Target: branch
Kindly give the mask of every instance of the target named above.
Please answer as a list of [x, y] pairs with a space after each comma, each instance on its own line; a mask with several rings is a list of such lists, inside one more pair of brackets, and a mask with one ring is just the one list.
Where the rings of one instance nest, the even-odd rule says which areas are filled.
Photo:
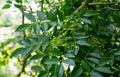
[[118, 9], [107, 6], [106, 8], [109, 10], [116, 11], [120, 11], [120, 9]]
[[24, 71], [25, 72], [26, 63], [28, 59], [31, 55], [28, 56], [23, 60], [22, 69], [18, 74], [18, 75], [16, 76], [21, 77], [21, 75]]
[[[22, 8], [21, 6], [22, 18], [22, 24], [26, 23], [23, 21], [25, 21], [24, 16], [24, 10], [23, 5], [23, 1], [21, 1], [21, 4]], [[25, 30], [23, 33], [23, 37], [25, 40], [26, 35]]]
[[[91, 6], [96, 5], [109, 5], [116, 4], [120, 4], [120, 2], [98, 2], [88, 3], [87, 4], [88, 0], [85, 0], [83, 4], [78, 7], [73, 13], [72, 15], [74, 15], [82, 8], [87, 5]], [[112, 10], [113, 10], [113, 9], [112, 8]]]
[[84, 0], [86, 1], [76, 9], [73, 13], [74, 16], [81, 8], [82, 8], [87, 4], [88, 0]]
[[101, 2], [92, 2], [94, 3], [89, 3], [86, 5], [92, 5], [90, 6], [95, 5], [107, 5], [116, 4], [120, 4], [120, 2], [103, 2], [105, 3]]

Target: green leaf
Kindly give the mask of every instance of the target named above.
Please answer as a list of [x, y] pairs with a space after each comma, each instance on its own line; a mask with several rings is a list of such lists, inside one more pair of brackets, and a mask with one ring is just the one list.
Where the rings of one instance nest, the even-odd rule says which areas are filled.
[[30, 39], [28, 38], [24, 39], [20, 42], [25, 46], [30, 46], [32, 43]]
[[65, 56], [68, 57], [75, 57], [73, 53], [66, 53]]
[[18, 48], [12, 53], [11, 57], [13, 57], [18, 56], [18, 55], [23, 53], [25, 49], [26, 48]]
[[25, 17], [31, 21], [34, 22], [36, 22], [36, 20], [34, 16], [30, 13], [24, 13]]
[[1, 8], [4, 9], [8, 9], [12, 6], [10, 4], [6, 4]]
[[48, 42], [50, 38], [50, 36], [48, 35], [40, 35], [39, 37], [41, 41]]
[[59, 77], [63, 77], [64, 72], [64, 68], [62, 64], [61, 63], [59, 70], [59, 74], [58, 75]]
[[91, 24], [91, 21], [87, 18], [83, 18], [81, 19], [84, 23]]
[[80, 77], [80, 75], [81, 75], [83, 71], [81, 67], [79, 66], [80, 67], [76, 67], [73, 69], [71, 77]]
[[113, 73], [109, 68], [103, 66], [95, 68], [95, 70], [100, 71], [98, 72], [109, 73]]
[[36, 77], [48, 77], [48, 72], [44, 71], [41, 71], [39, 75]]
[[21, 9], [22, 6], [18, 4], [14, 4], [15, 7], [19, 9]]
[[56, 64], [49, 65], [51, 64], [43, 64], [45, 70], [53, 70], [51, 69], [52, 67], [51, 66]]
[[78, 40], [77, 43], [78, 45], [89, 46], [90, 46], [90, 44], [84, 40]]
[[37, 34], [41, 33], [40, 32], [40, 26], [42, 25], [36, 24], [32, 26], [34, 28], [34, 32]]
[[32, 42], [33, 43], [37, 44], [39, 41], [37, 37], [31, 37], [30, 39]]
[[58, 65], [57, 64], [56, 71], [57, 77], [63, 77], [64, 72], [64, 68], [62, 64]]
[[74, 54], [77, 55], [79, 51], [79, 48], [75, 48], [74, 50]]
[[37, 55], [32, 56], [30, 60], [36, 60], [41, 58], [45, 55], [39, 54], [35, 54]]
[[49, 44], [48, 42], [47, 42], [43, 44], [42, 47], [42, 51], [44, 52]]
[[47, 64], [57, 64], [61, 61], [57, 58], [50, 58], [52, 59], [48, 58], [47, 58], [44, 63]]
[[75, 24], [80, 28], [82, 28], [82, 24], [80, 23]]
[[40, 32], [40, 25], [37, 24], [36, 27], [36, 33], [39, 34]]
[[90, 72], [90, 67], [87, 62], [83, 61], [82, 62], [82, 67], [83, 71], [88, 72]]
[[109, 36], [111, 35], [107, 32], [103, 31], [99, 33], [101, 34], [99, 35]]
[[90, 11], [88, 12], [86, 12], [83, 16], [89, 17], [99, 15], [99, 13], [94, 12]]
[[65, 59], [63, 62], [69, 65], [75, 66], [75, 61], [72, 59]]
[[90, 36], [79, 36], [74, 38], [78, 39], [85, 39], [89, 37]]
[[86, 59], [88, 59], [88, 60], [96, 64], [100, 63], [99, 62], [99, 60], [95, 58], [90, 57]]
[[43, 25], [43, 30], [46, 31], [48, 30], [48, 24], [46, 23], [41, 24]]
[[55, 49], [49, 51], [46, 53], [48, 53], [53, 56], [61, 56], [62, 54], [62, 52]]
[[102, 66], [112, 61], [112, 59], [110, 58], [103, 58], [101, 61], [100, 59], [99, 66]]
[[11, 0], [7, 0], [7, 3], [12, 4], [12, 1]]
[[52, 21], [57, 21], [57, 15], [55, 13], [49, 12], [47, 14], [47, 18]]
[[38, 44], [36, 44], [32, 46], [31, 53], [36, 51], [39, 50], [40, 46], [39, 42]]
[[120, 55], [120, 51], [118, 51], [114, 53], [115, 56], [119, 56]]
[[23, 24], [19, 26], [18, 26], [16, 30], [16, 32], [22, 32], [31, 27], [31, 25], [29, 24]]
[[98, 72], [92, 72], [91, 75], [91, 77], [103, 77], [102, 74], [101, 74]]
[[101, 57], [99, 53], [93, 52], [94, 53], [90, 53], [89, 55], [96, 58], [101, 59]]
[[57, 9], [57, 13], [59, 17], [59, 18], [61, 22], [64, 18], [64, 16], [62, 12], [63, 11], [61, 11]]
[[52, 22], [51, 23], [52, 26], [56, 26], [57, 24], [58, 23], [54, 21]]
[[31, 51], [32, 47], [32, 46], [28, 47], [25, 48], [23, 53], [22, 54], [22, 58], [24, 58], [30, 54], [27, 54]]
[[120, 15], [113, 15], [113, 18], [114, 22], [119, 23], [120, 23], [119, 21], [120, 17]]
[[87, 62], [89, 65], [90, 66], [93, 68], [95, 68], [96, 64], [92, 62], [88, 61]]
[[32, 65], [31, 70], [36, 71], [43, 71], [43, 69], [39, 66], [33, 66]]
[[43, 12], [39, 11], [37, 11], [37, 15], [39, 20], [45, 20], [45, 16]]
[[18, 3], [21, 3], [23, 1], [21, 0], [14, 0]]

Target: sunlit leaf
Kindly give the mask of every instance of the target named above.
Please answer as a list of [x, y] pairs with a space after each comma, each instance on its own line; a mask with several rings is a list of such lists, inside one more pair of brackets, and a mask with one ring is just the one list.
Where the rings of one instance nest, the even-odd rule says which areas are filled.
[[37, 15], [39, 20], [44, 20], [45, 18], [45, 16], [43, 12], [39, 11], [37, 11]]
[[83, 18], [81, 19], [84, 23], [91, 24], [91, 21], [87, 18]]
[[65, 56], [68, 57], [75, 57], [73, 53], [66, 53]]
[[72, 59], [65, 59], [63, 62], [69, 65], [75, 66], [75, 61]]
[[29, 20], [33, 22], [36, 22], [36, 20], [34, 16], [30, 13], [24, 13], [25, 17]]
[[90, 46], [90, 44], [84, 40], [78, 40], [77, 43], [78, 45], [89, 46]]
[[12, 6], [10, 4], [6, 4], [1, 8], [4, 9], [8, 9]]

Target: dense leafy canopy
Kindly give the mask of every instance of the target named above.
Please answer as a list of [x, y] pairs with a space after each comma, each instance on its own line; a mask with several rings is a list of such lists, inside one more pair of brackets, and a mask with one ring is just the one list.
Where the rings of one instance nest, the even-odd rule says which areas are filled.
[[[120, 75], [120, 65], [119, 67], [120, 61], [120, 23], [119, 18], [120, 20], [120, 6], [120, 2], [117, 0], [33, 0], [40, 5], [38, 5], [39, 10], [33, 11], [33, 10], [31, 6], [27, 6], [28, 3], [29, 5], [30, 0], [8, 0], [6, 4], [3, 7], [3, 9], [8, 9], [12, 5], [13, 5], [21, 11], [22, 15], [22, 20], [21, 25], [18, 26], [15, 31], [20, 32], [22, 36], [16, 36], [16, 39], [17, 38], [15, 43], [19, 44], [19, 48], [18, 46], [13, 52], [10, 57], [12, 58], [14, 57], [19, 59], [22, 63], [22, 67], [20, 72], [17, 77], [22, 77], [21, 74], [26, 74], [31, 77], [107, 77], [119, 77]], [[31, 67], [30, 73], [25, 70], [25, 68], [29, 66]], [[24, 22], [26, 17], [29, 21], [28, 23]], [[13, 3], [11, 2], [16, 1]]]

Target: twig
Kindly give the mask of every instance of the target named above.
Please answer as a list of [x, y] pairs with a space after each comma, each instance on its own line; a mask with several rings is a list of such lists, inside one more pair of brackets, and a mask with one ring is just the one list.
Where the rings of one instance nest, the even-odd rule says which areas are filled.
[[92, 2], [94, 3], [90, 3], [86, 4], [91, 6], [94, 5], [107, 5], [116, 4], [120, 4], [120, 2]]
[[43, 12], [43, 8], [44, 0], [42, 0], [41, 3], [42, 3], [41, 8], [42, 13]]
[[[98, 2], [88, 3], [88, 0], [85, 0], [83, 4], [78, 7], [73, 13], [72, 15], [74, 15], [82, 8], [87, 5], [91, 6], [98, 5], [107, 5], [116, 4], [120, 4], [120, 2]], [[119, 9], [110, 8], [109, 9], [113, 10], [117, 10]]]
[[74, 16], [81, 8], [82, 8], [87, 4], [88, 0], [84, 0], [86, 1], [76, 9], [73, 13]]
[[25, 72], [26, 63], [28, 59], [31, 55], [27, 56], [24, 60], [22, 65], [22, 69], [18, 74], [18, 75], [16, 76], [21, 77], [21, 75], [24, 71]]
[[109, 10], [116, 11], [120, 11], [120, 9], [118, 9], [107, 6], [106, 8]]
[[[23, 1], [21, 1], [21, 4], [22, 8], [21, 6], [22, 18], [22, 24], [26, 23], [23, 21], [25, 21], [24, 16], [24, 10], [23, 5]], [[23, 33], [23, 37], [25, 40], [26, 35], [25, 30]]]
[[30, 12], [33, 13], [32, 7], [30, 5], [28, 1], [29, 0], [26, 0], [27, 3], [30, 9]]

